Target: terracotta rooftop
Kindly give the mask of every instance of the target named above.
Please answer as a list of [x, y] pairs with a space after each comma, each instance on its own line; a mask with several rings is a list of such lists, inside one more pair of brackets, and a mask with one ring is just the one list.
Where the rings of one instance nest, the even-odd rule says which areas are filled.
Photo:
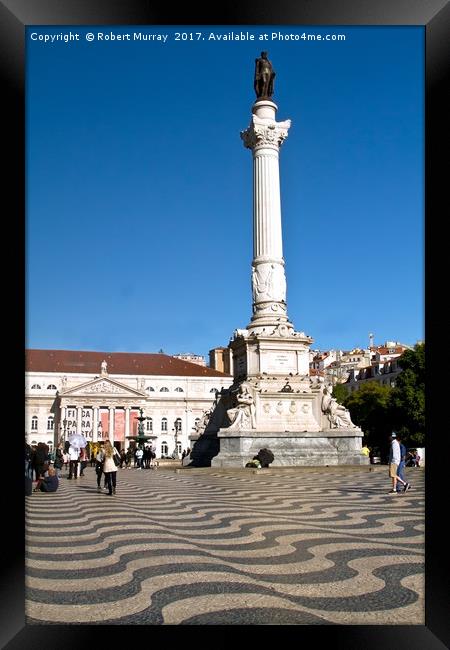
[[210, 368], [160, 353], [149, 354], [145, 353], [107, 352], [64, 350], [50, 350], [28, 349], [25, 353], [25, 369], [29, 372], [50, 372], [100, 374], [102, 360], [107, 361], [107, 374], [184, 376], [201, 377], [229, 377], [229, 375]]
[[[405, 349], [405, 348], [401, 346], [397, 346], [390, 348], [382, 346], [381, 346], [376, 349], [376, 352], [383, 355], [392, 354], [401, 354]], [[389, 352], [391, 350], [394, 352]]]

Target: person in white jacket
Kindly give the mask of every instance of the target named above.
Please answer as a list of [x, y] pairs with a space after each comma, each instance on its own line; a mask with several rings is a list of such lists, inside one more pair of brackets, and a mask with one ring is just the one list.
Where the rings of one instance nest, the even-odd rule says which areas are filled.
[[68, 450], [69, 462], [69, 474], [68, 479], [72, 479], [73, 475], [75, 479], [78, 477], [78, 467], [79, 453], [80, 453], [78, 448], [71, 445]]
[[106, 440], [103, 450], [104, 454], [103, 471], [105, 476], [105, 480], [109, 495], [116, 494], [117, 467], [114, 461], [114, 456], [116, 455], [120, 463], [120, 456], [116, 448], [112, 446], [110, 441]]
[[397, 439], [397, 436], [395, 432], [392, 432], [391, 437], [391, 445], [389, 459], [389, 474], [392, 480], [392, 488], [389, 494], [397, 494], [397, 482], [403, 483], [403, 491], [406, 491], [410, 489], [410, 484], [398, 476], [398, 469], [401, 460], [400, 445]]

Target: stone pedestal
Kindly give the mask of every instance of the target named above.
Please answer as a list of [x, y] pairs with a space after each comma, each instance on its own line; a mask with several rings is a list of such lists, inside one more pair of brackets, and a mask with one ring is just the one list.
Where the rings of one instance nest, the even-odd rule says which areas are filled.
[[242, 467], [257, 454], [260, 449], [268, 448], [274, 453], [274, 460], [271, 466], [319, 466], [348, 465], [368, 465], [367, 458], [361, 454], [361, 432], [358, 436], [354, 429], [348, 430], [327, 430], [320, 432], [310, 432], [296, 433], [292, 432], [280, 433], [265, 430], [232, 432], [225, 428], [219, 430], [217, 435], [221, 452], [212, 458], [211, 465], [215, 467]]

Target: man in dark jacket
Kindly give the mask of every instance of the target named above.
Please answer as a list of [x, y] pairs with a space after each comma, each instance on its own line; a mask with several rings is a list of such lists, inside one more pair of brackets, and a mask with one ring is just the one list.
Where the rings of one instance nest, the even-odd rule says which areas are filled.
[[47, 468], [46, 464], [49, 459], [48, 454], [48, 447], [43, 443], [38, 443], [34, 456], [34, 466], [36, 474], [36, 480], [43, 476]]

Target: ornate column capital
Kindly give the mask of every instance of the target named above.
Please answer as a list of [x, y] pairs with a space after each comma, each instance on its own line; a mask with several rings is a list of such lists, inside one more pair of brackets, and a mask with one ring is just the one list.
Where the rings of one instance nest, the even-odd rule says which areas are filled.
[[291, 120], [286, 120], [282, 122], [260, 118], [254, 114], [249, 127], [240, 134], [246, 148], [249, 148], [254, 150], [262, 148], [272, 148], [278, 150], [288, 135], [288, 131], [291, 125]]

